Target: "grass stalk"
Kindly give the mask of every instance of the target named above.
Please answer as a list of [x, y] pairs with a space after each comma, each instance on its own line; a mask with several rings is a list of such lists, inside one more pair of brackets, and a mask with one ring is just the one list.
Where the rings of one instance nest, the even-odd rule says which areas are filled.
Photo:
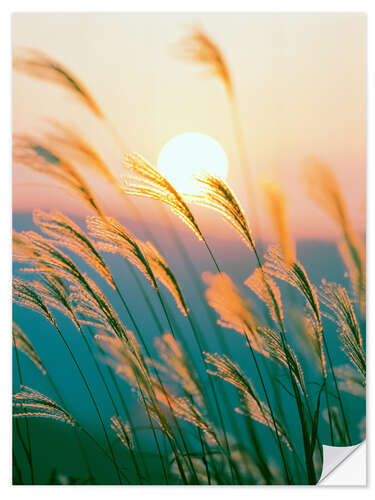
[[[79, 436], [79, 431], [75, 426], [74, 428], [75, 436], [85, 465], [88, 473], [89, 474], [89, 478], [92, 484], [95, 484], [95, 478], [90, 466], [86, 451], [81, 440]], [[65, 408], [69, 408], [66, 404], [64, 399], [50, 374], [48, 370], [46, 370], [46, 375], [50, 385], [54, 392], [57, 397], [58, 402]]]
[[262, 387], [267, 403], [268, 407], [269, 407], [272, 420], [275, 430], [276, 438], [282, 460], [285, 476], [288, 484], [292, 484], [291, 477], [290, 478], [287, 462], [282, 446], [281, 440], [279, 435], [277, 431], [277, 426], [276, 421], [270, 400], [260, 368], [258, 363], [253, 349], [251, 345], [247, 336], [245, 335], [248, 346], [261, 383]]
[[113, 463], [120, 484], [122, 484], [122, 481], [119, 468], [114, 454], [113, 448], [110, 441], [101, 413], [91, 389], [85, 376], [81, 369], [79, 364], [66, 339], [58, 325], [56, 323], [55, 327], [58, 333], [70, 355], [73, 361], [86, 388], [94, 407], [101, 425], [105, 438]]
[[331, 356], [328, 347], [325, 336], [324, 331], [322, 331], [322, 336], [325, 349], [330, 369], [334, 383], [335, 389], [339, 403], [341, 412], [343, 419], [345, 430], [347, 437], [348, 441], [347, 445], [352, 446], [352, 442], [348, 425], [341, 395], [338, 386], [337, 379], [335, 374]]
[[[115, 289], [121, 301], [133, 324], [136, 331], [139, 336], [141, 343], [145, 351], [149, 358], [151, 358], [151, 355], [142, 334], [132, 313], [128, 306], [126, 301], [117, 284], [114, 282]], [[171, 407], [170, 406], [168, 396], [157, 370], [154, 371], [160, 384], [161, 388], [165, 395], [168, 402], [172, 417], [174, 421], [177, 428], [185, 449], [186, 450], [189, 463], [195, 477], [196, 481], [198, 481], [194, 467], [189, 455], [186, 442], [184, 438], [183, 433], [179, 425]], [[161, 296], [159, 289], [157, 287], [156, 291], [164, 312], [166, 316], [172, 334], [174, 337], [174, 330], [169, 316], [167, 312], [165, 304]], [[158, 450], [161, 454], [159, 443], [157, 443]], [[179, 464], [179, 459], [176, 454], [176, 460]], [[147, 365], [144, 366], [148, 373]], [[147, 406], [144, 401], [145, 407], [147, 411]], [[154, 435], [154, 436], [157, 441], [156, 434]], [[150, 425], [152, 425], [151, 420], [150, 421]], [[151, 395], [154, 397], [154, 394]]]
[[[95, 366], [97, 372], [105, 388], [107, 394], [111, 402], [114, 411], [117, 417], [120, 417], [118, 409], [102, 371], [97, 361], [96, 357], [84, 332], [80, 325], [79, 331], [82, 338], [93, 362]], [[140, 481], [141, 481], [141, 477], [139, 467], [134, 455], [133, 449], [129, 449], [134, 465], [137, 474]], [[76, 317], [77, 325], [79, 325]]]
[[[13, 486], [14, 484], [23, 485], [23, 481], [21, 469], [18, 462], [15, 452], [12, 449], [12, 463], [13, 467], [12, 482]], [[15, 479], [15, 473], [17, 474], [18, 478], [19, 479]]]
[[[134, 317], [123, 295], [120, 291], [116, 283], [115, 284], [115, 288], [125, 309], [129, 316], [141, 341], [143, 347], [145, 351], [149, 358], [151, 358], [151, 353], [150, 353], [146, 343]], [[175, 339], [174, 329], [171, 320], [160, 292], [159, 288], [157, 286], [156, 292], [162, 307], [168, 323], [171, 333]], [[165, 390], [164, 386], [158, 374], [158, 370], [154, 370], [163, 391], [168, 400], [167, 394]], [[175, 421], [180, 434], [183, 441], [185, 443], [184, 439], [183, 434], [177, 423], [176, 419], [174, 418]], [[174, 417], [172, 408], [170, 408], [172, 416]], [[191, 462], [191, 466], [193, 470], [193, 465]], [[147, 365], [146, 367], [147, 371], [148, 371]]]
[[248, 158], [246, 146], [237, 103], [234, 93], [232, 93], [229, 97], [232, 122], [240, 156], [240, 164], [248, 200], [247, 207], [250, 211], [252, 216], [252, 220], [251, 222], [260, 246], [261, 253], [263, 253], [263, 240], [259, 222], [258, 212], [255, 201], [256, 200], [254, 186], [254, 177], [253, 170]]
[[[140, 453], [142, 464], [149, 483], [151, 482], [150, 477], [148, 469], [143, 454], [142, 448], [135, 429], [134, 423], [129, 410], [127, 406], [112, 370], [109, 366], [105, 365], [108, 376], [110, 377], [119, 398], [121, 406], [125, 414], [126, 418], [129, 423], [134, 439], [135, 444]], [[109, 397], [110, 397], [113, 408], [117, 417], [120, 417], [120, 413], [118, 407], [113, 398], [112, 393], [106, 381], [103, 373], [99, 367], [100, 376], [104, 383]], [[133, 450], [130, 450], [133, 460], [136, 469], [139, 469]], [[98, 345], [99, 352], [103, 357], [105, 353], [102, 348]], [[89, 326], [88, 330], [91, 336], [94, 336], [94, 334]]]
[[309, 433], [303, 406], [298, 387], [294, 379], [287, 349], [286, 342], [286, 332], [280, 312], [277, 302], [265, 278], [264, 269], [257, 250], [254, 244], [251, 245], [262, 273], [263, 280], [275, 308], [279, 325], [281, 332], [280, 336], [284, 353], [287, 361], [289, 376], [295, 397], [296, 402], [301, 424], [301, 429], [304, 446], [304, 450], [309, 484], [315, 484], [316, 480], [315, 471], [311, 453]]
[[[27, 460], [29, 465], [31, 478], [31, 483], [35, 484], [34, 470], [32, 454], [31, 434], [29, 424], [29, 418], [25, 417], [25, 422], [27, 447], [22, 437], [21, 441], [27, 458]], [[20, 362], [18, 350], [16, 346], [15, 347], [14, 346], [17, 369], [18, 370], [20, 386], [23, 386], [23, 379]], [[17, 422], [16, 426], [18, 433], [21, 439], [22, 434], [18, 422]], [[14, 337], [13, 335], [13, 344], [15, 345]]]

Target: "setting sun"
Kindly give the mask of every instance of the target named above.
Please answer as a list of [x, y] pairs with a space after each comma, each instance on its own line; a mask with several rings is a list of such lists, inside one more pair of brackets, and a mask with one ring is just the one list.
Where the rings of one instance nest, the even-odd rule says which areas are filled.
[[218, 176], [224, 180], [228, 172], [228, 160], [225, 152], [219, 143], [212, 138], [206, 135], [198, 133], [184, 133], [173, 138], [163, 146], [158, 159], [158, 169], [172, 184], [178, 191], [183, 192], [194, 193], [199, 190], [197, 183], [192, 176], [205, 172]]

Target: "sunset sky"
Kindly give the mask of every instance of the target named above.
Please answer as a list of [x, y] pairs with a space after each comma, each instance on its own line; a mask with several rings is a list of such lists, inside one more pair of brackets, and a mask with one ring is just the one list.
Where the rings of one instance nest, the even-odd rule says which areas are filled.
[[[128, 151], [137, 151], [155, 164], [163, 145], [177, 134], [197, 132], [209, 135], [218, 141], [226, 152], [229, 162], [228, 182], [243, 202], [244, 194], [238, 153], [230, 117], [228, 102], [223, 85], [217, 79], [208, 77], [199, 66], [182, 61], [175, 56], [174, 44], [184, 36], [192, 25], [199, 25], [217, 42], [225, 56], [233, 78], [250, 160], [257, 180], [264, 176], [278, 178], [288, 195], [292, 232], [297, 239], [329, 239], [337, 236], [336, 227], [322, 211], [306, 198], [301, 179], [304, 160], [312, 154], [328, 163], [336, 172], [357, 231], [363, 233], [365, 228], [366, 136], [365, 92], [366, 64], [366, 17], [360, 14], [15, 14], [13, 18], [13, 47], [37, 47], [67, 66], [89, 89], [119, 133]], [[13, 131], [24, 133], [43, 133], [48, 119], [56, 119], [79, 130], [98, 150], [117, 174], [121, 174], [121, 151], [111, 135], [77, 100], [62, 89], [14, 72], [13, 87]], [[76, 215], [85, 215], [86, 209], [59, 190], [50, 187], [52, 181], [18, 166], [14, 171], [14, 212], [27, 212], [34, 208], [57, 209]], [[102, 181], [91, 179], [93, 188], [100, 193], [106, 210], [117, 216], [123, 215], [123, 200], [104, 186]], [[205, 218], [218, 217], [200, 208]], [[265, 237], [271, 237], [272, 231], [265, 229]]]

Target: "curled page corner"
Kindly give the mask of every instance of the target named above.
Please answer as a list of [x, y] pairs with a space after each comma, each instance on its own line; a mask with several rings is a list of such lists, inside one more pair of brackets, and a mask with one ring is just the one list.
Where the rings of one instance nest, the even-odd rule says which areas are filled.
[[[323, 464], [321, 476], [318, 482], [319, 486], [338, 486], [343, 485], [362, 486], [366, 486], [366, 442], [364, 441], [353, 446], [344, 446], [340, 447], [323, 445]], [[343, 470], [341, 474], [335, 474], [338, 467], [342, 465]], [[358, 454], [359, 450], [362, 453]]]

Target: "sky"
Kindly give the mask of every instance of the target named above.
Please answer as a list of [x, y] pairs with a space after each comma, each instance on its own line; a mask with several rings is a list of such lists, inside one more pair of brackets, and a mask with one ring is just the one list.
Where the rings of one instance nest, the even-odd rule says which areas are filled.
[[[328, 163], [337, 174], [355, 229], [362, 234], [365, 229], [366, 127], [366, 20], [363, 14], [13, 14], [13, 47], [32, 47], [42, 50], [65, 65], [86, 85], [118, 132], [127, 150], [138, 152], [155, 164], [165, 143], [178, 134], [193, 132], [207, 134], [219, 142], [227, 154], [229, 165], [228, 182], [243, 203], [245, 197], [237, 147], [233, 130], [227, 96], [221, 82], [208, 76], [201, 67], [177, 59], [173, 46], [195, 25], [199, 25], [216, 41], [226, 58], [233, 80], [250, 163], [253, 169], [255, 188], [260, 203], [258, 184], [263, 176], [277, 178], [287, 193], [292, 232], [296, 239], [336, 239], [337, 229], [327, 216], [306, 197], [301, 178], [305, 159], [312, 155]], [[121, 174], [121, 151], [113, 136], [76, 100], [64, 90], [14, 72], [13, 83], [13, 131], [19, 133], [43, 133], [48, 119], [56, 119], [80, 131], [101, 153], [116, 174]], [[61, 189], [52, 188], [49, 180], [18, 166], [14, 170], [13, 208], [15, 213], [28, 212], [35, 208], [58, 209], [73, 215], [82, 215], [86, 211], [79, 202], [70, 200]], [[106, 210], [115, 216], [130, 215], [121, 197], [114, 194], [97, 179], [89, 179], [100, 196]], [[198, 212], [211, 230], [217, 230], [217, 216], [203, 209]], [[272, 237], [270, 225], [264, 217], [264, 237]], [[152, 204], [139, 205], [152, 217]]]

